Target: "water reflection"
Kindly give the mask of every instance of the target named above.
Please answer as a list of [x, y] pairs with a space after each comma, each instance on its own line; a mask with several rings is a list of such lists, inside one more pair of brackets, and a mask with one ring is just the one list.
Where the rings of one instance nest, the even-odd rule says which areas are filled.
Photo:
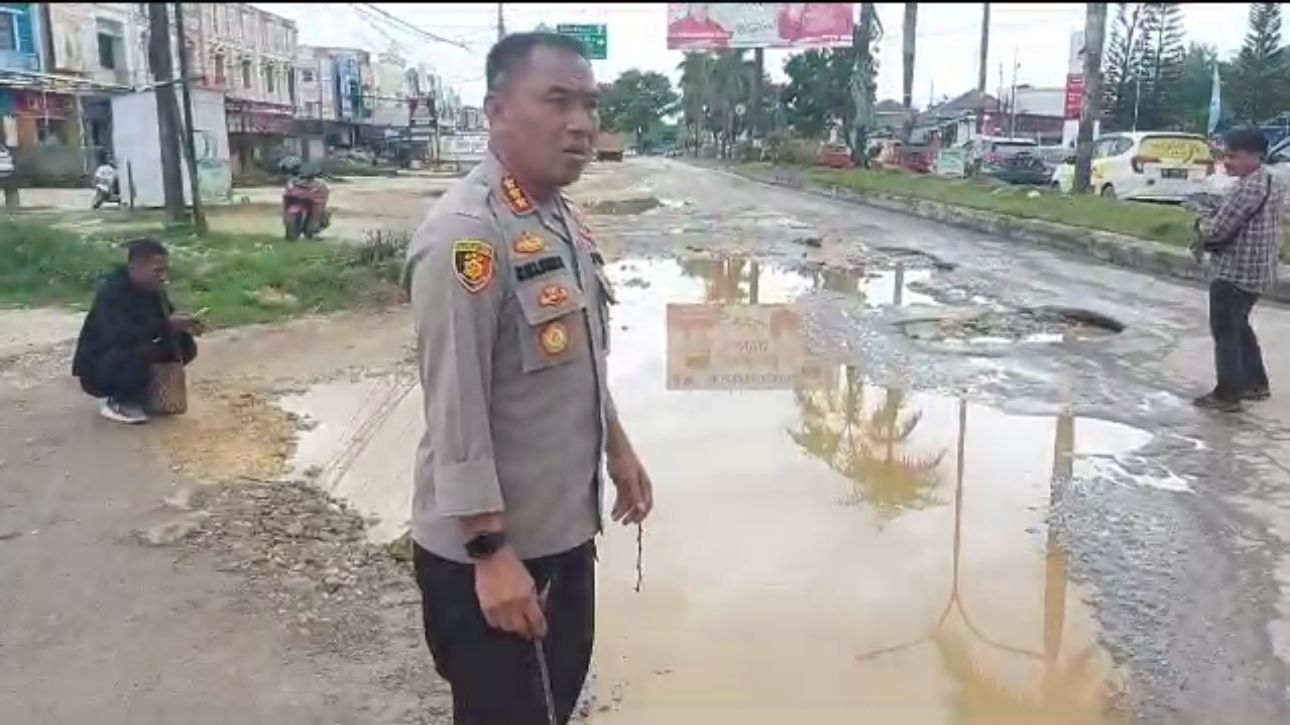
[[[1105, 667], [1099, 665], [1100, 649], [1095, 641], [1081, 642], [1069, 651], [1063, 649], [1066, 632], [1067, 590], [1067, 555], [1055, 526], [1048, 525], [1044, 558], [1042, 650], [1036, 651], [995, 638], [975, 622], [962, 595], [963, 512], [967, 499], [964, 482], [969, 408], [965, 400], [959, 400], [950, 593], [928, 636], [860, 654], [858, 661], [873, 661], [928, 642], [934, 645], [946, 672], [962, 685], [954, 697], [960, 723], [1046, 723], [1068, 725], [1115, 722], [1123, 718], [1113, 710], [1123, 704], [1118, 684], [1109, 681]], [[1066, 409], [1056, 419], [1048, 508], [1050, 513], [1058, 509], [1063, 491], [1070, 485], [1075, 451], [1075, 417]], [[1020, 686], [1007, 675], [1019, 664], [1025, 669], [1038, 668], [1037, 686]], [[962, 627], [953, 628], [954, 614]]]
[[906, 394], [897, 387], [887, 387], [879, 404], [871, 407], [866, 400], [866, 388], [856, 367], [847, 364], [828, 386], [794, 388], [794, 399], [800, 411], [801, 424], [787, 433], [805, 451], [819, 459], [846, 478], [850, 490], [844, 500], [848, 505], [866, 501], [881, 515], [890, 517], [905, 509], [918, 509], [938, 502], [932, 494], [939, 480], [937, 469], [946, 451], [919, 454], [909, 449], [908, 442], [922, 418], [921, 410], [910, 410]]
[[[868, 269], [862, 266], [815, 263], [805, 264], [787, 270], [781, 267], [776, 271], [789, 271], [808, 284], [810, 290], [823, 290], [857, 298], [866, 306], [877, 307], [936, 303], [930, 296], [915, 292], [908, 287], [912, 284], [926, 282], [931, 278], [932, 269], [907, 269], [904, 263], [898, 262], [893, 267]], [[726, 256], [717, 258], [694, 257], [677, 261], [684, 275], [704, 280], [705, 289], [704, 302], [726, 304], [758, 304], [765, 301], [761, 296], [762, 279], [767, 270], [776, 268], [742, 256]]]
[[595, 693], [608, 710], [594, 713], [592, 723], [616, 724], [701, 722], [711, 724], [900, 722], [1063, 723], [1104, 722], [1113, 668], [1081, 589], [1067, 582], [1066, 554], [1047, 517], [1058, 506], [1074, 469], [1084, 476], [1090, 456], [1112, 461], [1147, 444], [1151, 434], [1109, 422], [1063, 415], [1026, 417], [936, 394], [866, 384], [863, 367], [815, 359], [805, 348], [799, 319], [787, 303], [824, 283], [760, 263], [754, 287], [751, 264], [707, 264], [720, 282], [687, 274], [675, 261], [630, 262], [611, 268], [611, 274], [644, 276], [650, 285], [624, 288], [614, 314], [617, 333], [610, 369], [616, 400], [655, 482], [660, 504], [646, 530], [644, 588], [635, 592], [635, 532], [611, 528], [603, 541]]

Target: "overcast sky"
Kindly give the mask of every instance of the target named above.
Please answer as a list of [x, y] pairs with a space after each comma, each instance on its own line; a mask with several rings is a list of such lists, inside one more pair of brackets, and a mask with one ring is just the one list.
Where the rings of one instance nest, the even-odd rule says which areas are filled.
[[[376, 4], [388, 14], [465, 46], [467, 50], [428, 40], [409, 29], [344, 3], [255, 4], [297, 22], [301, 44], [347, 46], [383, 52], [395, 43], [412, 62], [423, 61], [458, 89], [465, 103], [476, 104], [482, 100], [484, 56], [496, 37], [497, 4]], [[597, 75], [606, 81], [631, 68], [663, 71], [676, 78], [675, 69], [683, 54], [666, 49], [666, 6], [662, 3], [504, 4], [507, 31], [531, 29], [540, 23], [605, 23], [608, 27], [608, 59], [594, 62]], [[1084, 3], [996, 3], [992, 5], [991, 41], [987, 86], [992, 92], [999, 84], [1001, 66], [1004, 85], [1011, 84], [1013, 57], [1018, 64], [1017, 82], [1039, 86], [1060, 86], [1064, 84], [1070, 33], [1084, 25]], [[925, 106], [930, 95], [956, 95], [976, 86], [981, 4], [935, 4], [920, 4], [914, 93], [916, 105]], [[1215, 45], [1223, 55], [1238, 48], [1246, 28], [1247, 4], [1182, 3], [1188, 40]], [[884, 30], [880, 54], [879, 97], [900, 98], [902, 3], [879, 3], [878, 11]], [[767, 51], [766, 68], [776, 80], [782, 80], [787, 51]]]

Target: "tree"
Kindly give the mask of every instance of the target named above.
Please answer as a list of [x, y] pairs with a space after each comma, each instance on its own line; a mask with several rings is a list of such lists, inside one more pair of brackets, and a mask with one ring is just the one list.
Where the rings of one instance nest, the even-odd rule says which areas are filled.
[[1179, 125], [1180, 110], [1177, 105], [1178, 85], [1180, 81], [1185, 53], [1183, 24], [1181, 7], [1175, 3], [1150, 4], [1146, 7], [1144, 34], [1146, 49], [1140, 71], [1142, 82], [1138, 126], [1142, 128], [1167, 128]]
[[661, 73], [650, 71], [644, 72], [633, 69], [623, 73], [605, 90], [602, 85], [601, 120], [602, 126], [613, 130], [632, 133], [637, 151], [641, 150], [645, 136], [656, 126], [660, 124], [664, 115], [670, 113], [677, 98], [669, 79]]
[[1282, 16], [1279, 3], [1251, 3], [1249, 13], [1249, 30], [1234, 65], [1230, 96], [1237, 116], [1243, 121], [1258, 123], [1281, 110], [1281, 106], [1290, 102], [1290, 60], [1281, 45]]
[[1213, 79], [1213, 69], [1216, 62], [1220, 67], [1220, 75], [1226, 79], [1230, 77], [1223, 64], [1218, 62], [1216, 50], [1211, 46], [1196, 43], [1192, 43], [1185, 52], [1181, 66], [1173, 103], [1175, 116], [1183, 130], [1199, 133], [1205, 133], [1207, 129], [1208, 109]]
[[1145, 53], [1145, 44], [1142, 31], [1142, 17], [1143, 3], [1117, 3], [1116, 19], [1112, 27], [1106, 50], [1104, 106], [1108, 113], [1108, 125], [1115, 129], [1128, 129], [1132, 124], [1132, 115], [1141, 60]]
[[831, 125], [850, 118], [848, 108], [852, 102], [848, 86], [855, 55], [847, 49], [830, 50], [812, 49], [789, 58], [784, 67], [788, 80], [781, 96], [787, 122], [803, 137], [821, 138]]
[[693, 155], [698, 155], [708, 126], [713, 56], [707, 53], [697, 52], [687, 52], [678, 69], [681, 73], [680, 81], [682, 125], [687, 131], [685, 135], [692, 146]]

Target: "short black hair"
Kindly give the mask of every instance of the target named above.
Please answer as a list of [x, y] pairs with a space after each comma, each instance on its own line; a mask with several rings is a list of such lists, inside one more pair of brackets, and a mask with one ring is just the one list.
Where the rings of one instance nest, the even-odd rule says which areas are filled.
[[491, 47], [486, 60], [486, 91], [491, 93], [497, 90], [504, 82], [507, 75], [512, 74], [530, 59], [533, 50], [539, 47], [547, 47], [573, 53], [585, 59], [586, 51], [581, 41], [571, 36], [545, 31], [533, 31], [507, 35]]
[[1265, 155], [1268, 149], [1268, 141], [1261, 131], [1252, 127], [1244, 127], [1231, 130], [1224, 134], [1224, 145], [1228, 149], [1253, 153], [1260, 155]]
[[153, 238], [144, 237], [132, 240], [126, 243], [127, 259], [129, 264], [159, 256], [168, 256], [168, 250], [161, 242]]

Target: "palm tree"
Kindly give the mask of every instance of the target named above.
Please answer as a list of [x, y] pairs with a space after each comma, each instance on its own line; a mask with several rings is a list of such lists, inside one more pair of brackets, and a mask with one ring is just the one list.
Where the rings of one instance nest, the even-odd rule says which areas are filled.
[[720, 156], [728, 158], [731, 154], [738, 123], [737, 108], [740, 103], [746, 103], [751, 94], [752, 80], [750, 73], [751, 64], [744, 57], [745, 51], [741, 49], [726, 49], [718, 51], [712, 69], [711, 83], [712, 97], [716, 110], [715, 117], [720, 125]]
[[704, 131], [709, 125], [709, 115], [711, 103], [711, 81], [713, 73], [713, 55], [701, 52], [687, 52], [678, 67], [681, 77], [679, 85], [681, 93], [681, 107], [684, 125], [690, 130], [690, 138], [693, 142], [693, 153], [697, 156], [702, 145]]
[[902, 97], [905, 114], [905, 119], [903, 127], [905, 141], [908, 141], [912, 130], [913, 118], [912, 102], [914, 75], [917, 20], [917, 3], [907, 2], [904, 6], [903, 39], [903, 90]]
[[795, 389], [795, 399], [801, 411], [801, 428], [789, 431], [790, 437], [808, 453], [822, 460], [848, 480], [850, 490], [843, 500], [848, 506], [867, 501], [882, 517], [892, 517], [904, 511], [941, 503], [931, 494], [939, 481], [938, 470], [944, 450], [928, 456], [908, 453], [906, 443], [921, 420], [921, 412], [906, 413], [904, 392], [887, 387], [884, 399], [866, 418], [865, 389], [855, 366], [845, 366], [841, 389], [836, 391]]

